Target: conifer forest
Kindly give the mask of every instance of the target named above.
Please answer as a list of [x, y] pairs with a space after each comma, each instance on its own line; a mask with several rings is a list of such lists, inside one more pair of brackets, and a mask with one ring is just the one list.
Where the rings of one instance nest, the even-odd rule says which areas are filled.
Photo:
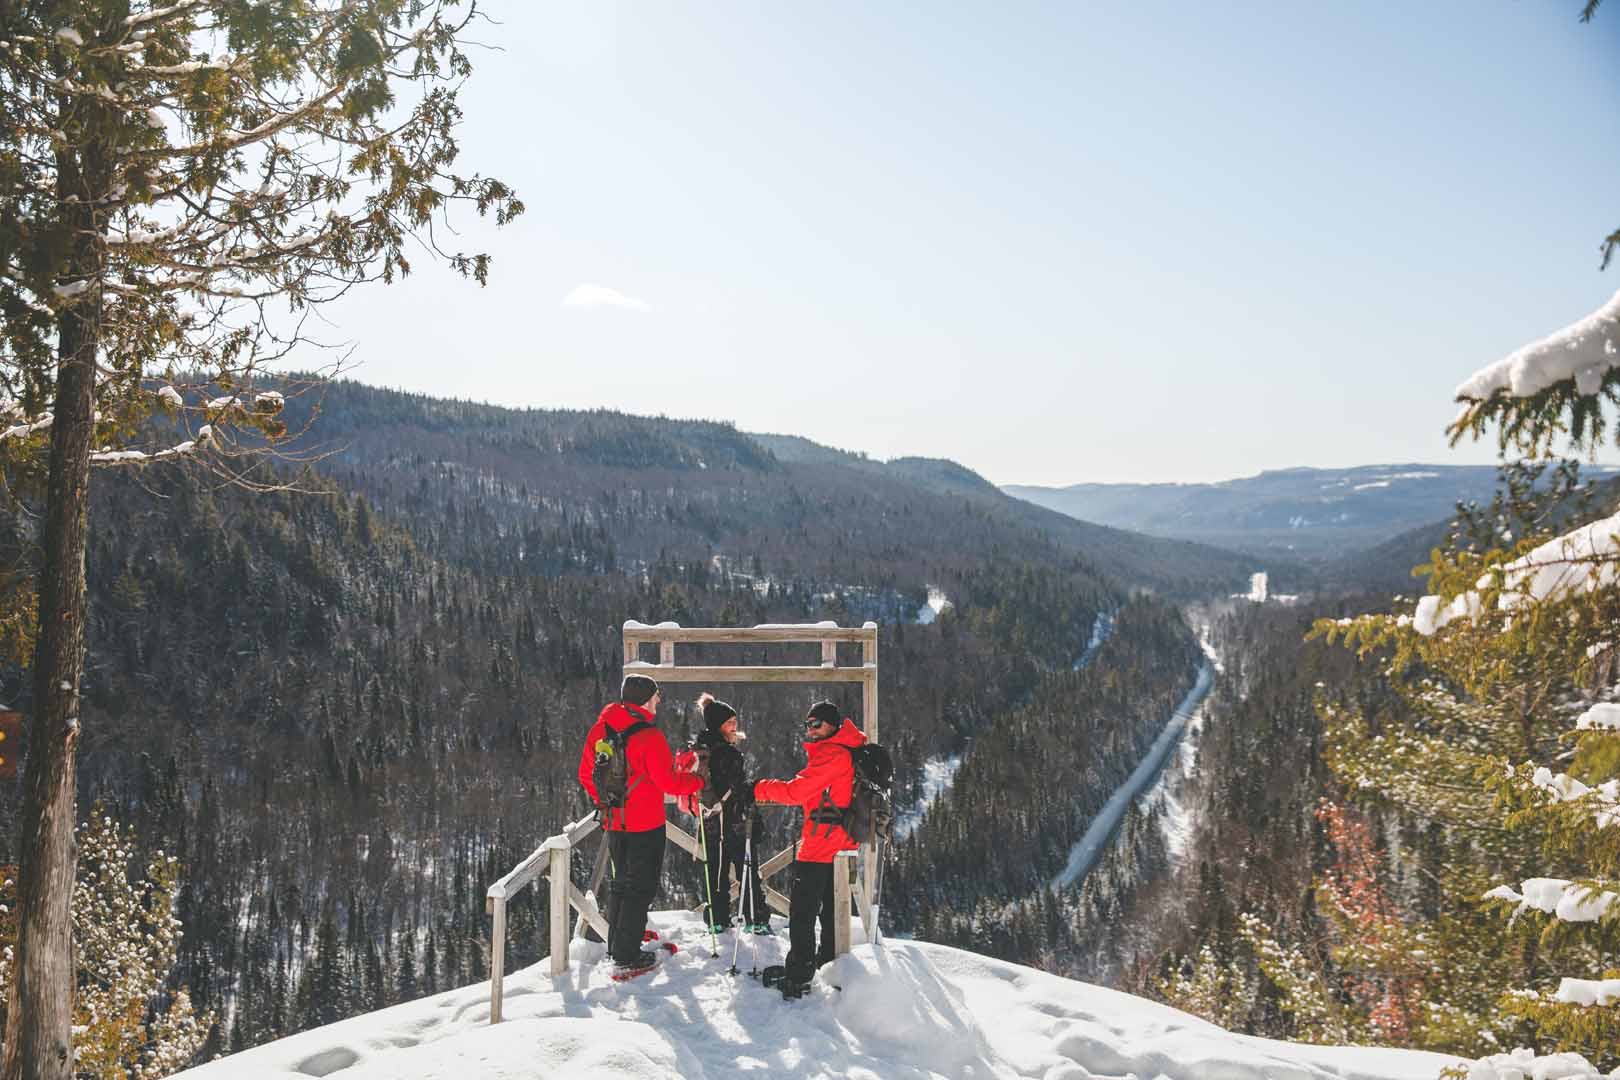
[[[938, 147], [872, 138], [837, 175], [832, 145], [777, 155], [796, 164], [775, 189], [741, 164], [762, 222], [811, 177], [860, 194], [757, 237], [814, 236], [807, 264], [750, 267], [759, 311], [818, 310], [721, 362], [727, 386], [765, 382], [805, 425], [787, 434], [748, 431], [724, 399], [687, 420], [642, 410], [624, 383], [655, 369], [673, 385], [711, 331], [678, 322], [748, 302], [718, 283], [667, 308], [588, 280], [548, 304], [569, 316], [671, 314], [605, 346], [596, 397], [516, 379], [488, 399], [559, 406], [514, 407], [356, 382], [339, 311], [428, 265], [464, 291], [392, 319], [447, 380], [489, 347], [483, 329], [533, 302], [556, 220], [503, 308], [466, 300], [505, 269], [488, 252], [526, 213], [467, 112], [535, 94], [520, 141], [557, 172], [618, 193], [612, 226], [644, 238], [702, 219], [708, 242], [751, 231], [706, 223], [694, 182], [692, 213], [663, 213], [611, 186], [590, 156], [622, 153], [654, 94], [582, 89], [611, 67], [628, 86], [655, 65], [564, 63], [585, 106], [522, 85], [479, 98], [474, 69], [530, 44], [504, 38], [478, 0], [19, 0], [0, 3], [0, 1080], [150, 1080], [317, 1028], [536, 966], [551, 950], [547, 879], [488, 909], [488, 888], [593, 809], [578, 780], [586, 732], [621, 687], [627, 626], [877, 628], [876, 675], [861, 643], [682, 643], [682, 663], [866, 666], [880, 684], [896, 831], [861, 875], [861, 904], [917, 956], [950, 946], [1165, 1003], [1229, 1032], [1345, 1049], [1382, 1046], [1450, 1055], [1456, 1079], [1620, 1077], [1620, 295], [1429, 401], [1455, 417], [1428, 433], [1474, 455], [1448, 468], [1273, 462], [1242, 481], [1092, 483], [1112, 464], [1153, 474], [1161, 444], [1209, 422], [1188, 470], [1277, 450], [1264, 428], [1323, 423], [1286, 452], [1320, 461], [1366, 357], [1392, 349], [1190, 273], [1157, 288], [1136, 285], [1158, 245], [1129, 217], [1130, 251], [1063, 263], [1118, 223], [1017, 216], [1073, 197], [1072, 161], [1044, 170], [1008, 154], [1029, 189], [980, 198], [968, 182], [1001, 183], [1002, 142], [970, 143], [1003, 116], [1062, 116], [1101, 98], [1071, 87], [1063, 108], [940, 103], [914, 87], [870, 112], [874, 131], [909, 99], [952, 129], [948, 168], [921, 165]], [[823, 683], [687, 684], [667, 678], [656, 724], [678, 751], [703, 730], [701, 690], [730, 703], [751, 779], [793, 777], [827, 698], [862, 725], [862, 687], [806, 668]], [[1070, 487], [1007, 486], [943, 456], [878, 457], [825, 445], [816, 425], [859, 403], [884, 424], [905, 396], [943, 432], [937, 445], [989, 454], [1014, 425]], [[1335, 200], [1324, 178], [1233, 184], [1240, 170], [1156, 204], [1232, 234], [1164, 233], [1162, 247], [1216, 252], [1295, 233], [1212, 212], [1240, 186]], [[959, 222], [975, 253], [883, 268], [881, 239], [955, 235], [951, 206], [1017, 205], [1005, 220]], [[666, 934], [639, 954], [633, 903], [610, 942], [615, 985], [680, 952]], [[701, 909], [701, 866], [672, 844], [662, 869], [659, 908]], [[544, 369], [581, 327], [521, 325], [511, 362]], [[840, 299], [765, 297], [779, 275], [837, 262]], [[775, 966], [785, 1003], [827, 988], [802, 950]], [[1302, 142], [1321, 107], [1271, 95], [1311, 117], [1255, 120], [1267, 143]], [[767, 855], [796, 843], [801, 813], [759, 805]], [[1182, 179], [1184, 162], [1120, 171], [1115, 198]], [[1081, 295], [1113, 338], [1040, 322]], [[1359, 311], [1357, 332], [1396, 324], [1431, 346], [1464, 334]], [[547, 141], [569, 120], [615, 137], [569, 155]], [[1285, 337], [1286, 358], [1237, 392], [1248, 363]], [[1016, 353], [1056, 357], [1040, 377], [1006, 378]], [[904, 378], [876, 371], [872, 356], [927, 353]], [[1015, 326], [976, 326], [983, 309], [1027, 303]], [[1259, 262], [1329, 271], [1316, 248]], [[1386, 172], [1440, 190], [1425, 159]], [[1599, 273], [1620, 249], [1620, 231], [1594, 239]], [[822, 106], [817, 85], [788, 89], [807, 117]], [[1381, 277], [1412, 253], [1367, 249]], [[633, 48], [642, 29], [613, 25], [602, 41]]]

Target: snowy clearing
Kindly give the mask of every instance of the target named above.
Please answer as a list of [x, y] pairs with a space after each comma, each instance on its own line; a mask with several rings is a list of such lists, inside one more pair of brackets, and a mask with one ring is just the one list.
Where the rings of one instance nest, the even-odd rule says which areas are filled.
[[[600, 944], [574, 942], [569, 973], [552, 978], [543, 962], [507, 977], [507, 1021], [489, 1026], [487, 984], [478, 984], [315, 1029], [177, 1075], [193, 1080], [290, 1080], [327, 1076], [350, 1080], [548, 1080], [564, 1078], [710, 1080], [738, 1077], [951, 1080], [1098, 1080], [1132, 1075], [1180, 1080], [1430, 1080], [1456, 1059], [1410, 1051], [1294, 1044], [1232, 1034], [1167, 1006], [947, 947], [908, 940], [861, 946], [825, 969], [811, 997], [790, 1003], [745, 974], [727, 976], [728, 959], [710, 960], [706, 933], [689, 912], [655, 913], [654, 926], [683, 949], [650, 975], [624, 985], [609, 982]], [[759, 966], [782, 961], [786, 935], [744, 939], [739, 969], [750, 969], [749, 942], [756, 943]]]

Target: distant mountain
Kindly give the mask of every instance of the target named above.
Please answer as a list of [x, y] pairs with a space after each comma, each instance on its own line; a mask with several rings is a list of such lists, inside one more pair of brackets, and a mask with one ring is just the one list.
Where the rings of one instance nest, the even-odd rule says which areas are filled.
[[1330, 559], [1373, 548], [1407, 531], [1451, 515], [1458, 501], [1488, 501], [1496, 487], [1496, 467], [1405, 464], [1333, 469], [1297, 468], [1265, 471], [1256, 476], [1213, 484], [1079, 484], [1058, 488], [1005, 484], [1007, 493], [1080, 519], [1165, 537], [1189, 540], [1267, 557], [1284, 554], [1310, 559]]
[[[1372, 547], [1353, 551], [1319, 567], [1322, 584], [1335, 588], [1345, 588], [1412, 597], [1422, 595], [1426, 588], [1425, 579], [1412, 576], [1415, 567], [1429, 563], [1432, 552], [1447, 543], [1457, 518], [1453, 512], [1399, 533]], [[1620, 498], [1620, 477], [1606, 475], [1610, 470], [1588, 466], [1582, 472], [1593, 477], [1589, 504], [1582, 510], [1572, 505], [1557, 514], [1553, 520], [1567, 519], [1559, 528], [1566, 528], [1612, 514]]]
[[772, 575], [835, 582], [848, 576], [850, 558], [869, 559], [920, 605], [925, 583], [980, 567], [988, 559], [1078, 560], [1088, 573], [1172, 598], [1197, 597], [1246, 588], [1249, 573], [1262, 568], [1252, 556], [1083, 522], [1005, 494], [974, 471], [943, 459], [901, 458], [885, 463], [790, 435], [744, 433], [730, 423], [641, 417], [604, 410], [516, 409], [402, 393], [341, 380], [326, 387], [319, 402], [290, 398], [286, 422], [295, 431], [319, 408], [313, 435], [337, 451], [318, 468], [405, 520], [428, 485], [478, 509], [442, 553], [515, 570], [536, 530], [601, 529], [611, 538], [613, 566], [625, 567], [668, 559], [686, 562], [759, 557]]

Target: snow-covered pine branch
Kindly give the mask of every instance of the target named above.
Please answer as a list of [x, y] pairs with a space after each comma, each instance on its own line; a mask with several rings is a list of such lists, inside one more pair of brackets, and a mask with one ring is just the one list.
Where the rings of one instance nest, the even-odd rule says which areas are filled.
[[1588, 316], [1518, 350], [1479, 371], [1458, 386], [1455, 397], [1464, 406], [1448, 430], [1454, 443], [1465, 435], [1482, 436], [1488, 424], [1496, 423], [1500, 446], [1539, 456], [1550, 451], [1556, 438], [1566, 430], [1571, 445], [1588, 449], [1600, 444], [1607, 426], [1602, 403], [1620, 401], [1620, 296], [1620, 292]]

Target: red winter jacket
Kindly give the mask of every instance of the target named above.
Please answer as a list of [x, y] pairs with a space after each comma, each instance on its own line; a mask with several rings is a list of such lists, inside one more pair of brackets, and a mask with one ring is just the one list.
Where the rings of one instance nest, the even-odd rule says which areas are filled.
[[[616, 831], [639, 832], [663, 828], [666, 822], [664, 795], [680, 796], [701, 790], [704, 782], [699, 775], [675, 771], [671, 748], [663, 733], [655, 728], [641, 730], [630, 737], [625, 750], [630, 789], [623, 809], [609, 812], [603, 828]], [[620, 732], [637, 722], [652, 722], [654, 717], [641, 707], [624, 703], [611, 703], [604, 708], [587, 735], [581, 754], [578, 777], [592, 803], [596, 803], [596, 793], [592, 779], [596, 742], [603, 737], [608, 727]]]
[[827, 793], [832, 803], [840, 809], [848, 808], [852, 800], [854, 775], [853, 758], [847, 749], [863, 745], [868, 739], [850, 719], [845, 718], [839, 731], [825, 739], [806, 742], [807, 764], [792, 780], [761, 780], [754, 787], [755, 801], [801, 806], [805, 812], [797, 860], [810, 862], [830, 863], [838, 851], [855, 849], [858, 845], [842, 827], [819, 824], [811, 820], [810, 814], [820, 805], [823, 793]]

